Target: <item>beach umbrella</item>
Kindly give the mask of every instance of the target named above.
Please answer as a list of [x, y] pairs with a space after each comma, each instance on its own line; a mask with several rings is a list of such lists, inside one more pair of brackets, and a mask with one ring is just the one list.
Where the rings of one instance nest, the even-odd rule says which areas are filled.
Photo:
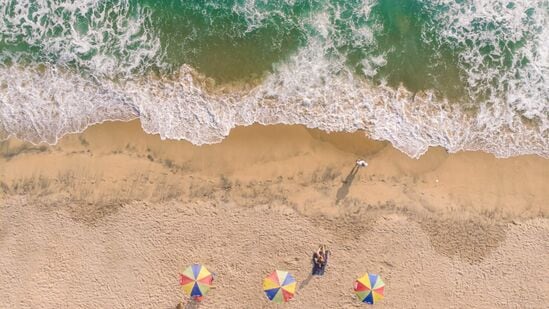
[[179, 282], [184, 292], [191, 297], [203, 297], [210, 289], [212, 285], [213, 276], [207, 269], [207, 268], [199, 264], [193, 264], [184, 270], [179, 276]]
[[354, 290], [356, 294], [361, 301], [365, 303], [372, 304], [376, 303], [381, 300], [384, 296], [384, 288], [385, 284], [379, 275], [373, 274], [366, 274], [360, 278], [355, 281]]
[[286, 271], [275, 270], [263, 280], [263, 288], [266, 295], [268, 299], [276, 303], [281, 303], [289, 301], [294, 296], [296, 288], [296, 282], [295, 278]]

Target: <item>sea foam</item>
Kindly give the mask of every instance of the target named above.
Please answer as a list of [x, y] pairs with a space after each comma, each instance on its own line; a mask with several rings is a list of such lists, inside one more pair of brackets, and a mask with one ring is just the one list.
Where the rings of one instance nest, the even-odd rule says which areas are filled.
[[329, 131], [350, 131], [363, 130], [372, 138], [390, 141], [394, 146], [414, 158], [421, 156], [430, 146], [443, 146], [451, 152], [466, 150], [483, 150], [502, 157], [524, 154], [537, 154], [548, 158], [547, 130], [524, 122], [510, 105], [484, 105], [476, 114], [468, 114], [455, 105], [438, 99], [432, 92], [411, 93], [403, 87], [396, 89], [383, 85], [373, 86], [357, 78], [341, 64], [324, 58], [318, 45], [313, 44], [298, 53], [277, 69], [257, 86], [249, 90], [221, 91], [208, 91], [192, 68], [185, 66], [173, 78], [165, 79], [150, 76], [121, 83], [107, 80], [88, 80], [75, 74], [48, 68], [40, 72], [27, 68], [4, 68], [0, 74], [0, 84], [3, 90], [0, 97], [0, 128], [6, 138], [9, 133], [30, 141], [54, 143], [63, 134], [81, 131], [89, 125], [107, 120], [127, 120], [139, 117], [145, 131], [169, 139], [185, 139], [197, 145], [220, 142], [236, 125], [265, 124], [300, 124]]

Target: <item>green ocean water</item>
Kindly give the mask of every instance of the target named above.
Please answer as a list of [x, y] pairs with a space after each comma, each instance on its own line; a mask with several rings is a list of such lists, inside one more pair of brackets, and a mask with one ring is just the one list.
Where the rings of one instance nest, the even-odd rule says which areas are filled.
[[[97, 74], [105, 73], [111, 75], [140, 74], [149, 70], [156, 70], [166, 74], [187, 63], [205, 74], [222, 82], [232, 81], [264, 74], [314, 39], [327, 41], [326, 56], [345, 57], [347, 65], [360, 76], [364, 68], [363, 62], [371, 57], [384, 56], [385, 62], [372, 76], [365, 76], [377, 82], [383, 81], [395, 87], [402, 83], [413, 91], [434, 89], [451, 98], [461, 97], [465, 92], [468, 66], [458, 56], [466, 49], [479, 48], [479, 55], [492, 62], [485, 64], [494, 69], [504, 71], [512, 66], [516, 48], [524, 45], [524, 41], [539, 34], [528, 26], [519, 36], [505, 36], [490, 43], [499, 45], [470, 46], [482, 42], [444, 40], [440, 38], [444, 19], [440, 17], [447, 13], [452, 3], [418, 0], [306, 0], [284, 1], [204, 0], [197, 1], [175, 0], [83, 1], [12, 1], [2, 0], [0, 34], [0, 58], [4, 64], [41, 62], [54, 63]], [[499, 25], [496, 20], [476, 21], [470, 31], [506, 32], [505, 25]], [[90, 60], [100, 55], [115, 63], [109, 72], [95, 72]], [[315, 25], [315, 16], [320, 13], [327, 15], [329, 26], [328, 37], [323, 37]], [[546, 5], [533, 4], [523, 16], [523, 24], [533, 23], [534, 10], [547, 9]], [[158, 39], [159, 49], [138, 59], [133, 59], [131, 55], [147, 48]], [[359, 29], [369, 29], [369, 37], [356, 36]], [[491, 51], [504, 46], [497, 58], [491, 57]], [[128, 25], [132, 20], [139, 23], [130, 31]], [[86, 47], [79, 46], [75, 38], [85, 41]], [[505, 8], [514, 6], [513, 1], [506, 1]], [[126, 37], [128, 31], [136, 32]]]
[[[162, 114], [151, 127], [160, 127], [167, 122], [178, 130], [165, 135], [187, 139], [189, 132], [211, 126], [216, 136], [224, 135], [227, 128], [243, 121], [224, 116], [236, 113], [230, 109], [237, 105], [231, 98], [205, 98], [184, 87], [154, 102], [150, 93], [163, 92], [185, 67], [189, 67], [221, 84], [237, 82], [260, 81], [257, 92], [239, 100], [247, 102], [245, 119], [252, 122], [257, 116], [336, 130], [370, 129], [381, 138], [404, 144], [401, 148], [415, 156], [428, 145], [441, 145], [451, 149], [488, 149], [503, 156], [514, 153], [549, 153], [549, 137], [549, 0], [543, 0], [141, 0], [0, 0], [0, 74], [0, 127], [5, 132], [37, 131], [32, 138], [53, 140], [64, 133], [104, 119], [139, 116], [150, 107], [176, 98], [181, 105], [168, 113], [180, 113], [181, 122], [196, 121], [196, 127], [181, 128], [175, 118]], [[263, 100], [276, 100], [284, 106], [257, 115], [252, 113], [263, 107]], [[160, 82], [147, 89], [129, 87], [152, 75]], [[417, 92], [431, 105], [415, 107], [410, 111], [401, 110], [414, 103]], [[401, 85], [413, 95], [401, 100], [398, 94]], [[363, 110], [364, 114], [357, 119], [354, 110]], [[191, 116], [199, 108], [212, 109]], [[455, 119], [448, 112], [457, 106]], [[289, 119], [277, 115], [287, 111]], [[376, 104], [385, 106], [385, 110], [377, 110]], [[26, 115], [35, 108], [40, 113]], [[467, 112], [467, 124], [459, 127], [464, 120]]]

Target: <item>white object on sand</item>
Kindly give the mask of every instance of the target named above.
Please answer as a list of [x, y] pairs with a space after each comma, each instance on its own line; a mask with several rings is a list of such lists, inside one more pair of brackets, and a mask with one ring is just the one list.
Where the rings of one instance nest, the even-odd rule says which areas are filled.
[[369, 165], [368, 164], [366, 161], [362, 160], [357, 160], [356, 162], [357, 166], [361, 167], [365, 167]]

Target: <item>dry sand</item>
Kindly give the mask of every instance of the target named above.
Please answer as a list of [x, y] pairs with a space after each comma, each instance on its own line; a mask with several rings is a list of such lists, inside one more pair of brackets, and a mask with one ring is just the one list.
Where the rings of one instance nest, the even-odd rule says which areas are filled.
[[[364, 306], [352, 296], [353, 279], [367, 272], [380, 273], [386, 283], [386, 297], [376, 308], [546, 308], [549, 302], [549, 160], [533, 156], [500, 159], [478, 152], [451, 154], [440, 148], [432, 149], [419, 160], [410, 159], [386, 143], [367, 140], [362, 133], [327, 133], [298, 126], [254, 126], [236, 129], [220, 144], [197, 147], [182, 141], [161, 141], [158, 137], [143, 133], [138, 122], [101, 124], [75, 135], [67, 136], [54, 146], [34, 146], [12, 139], [0, 144], [0, 307], [11, 308], [174, 308], [181, 301], [188, 305], [177, 283], [177, 271], [192, 262], [201, 262], [217, 274], [216, 286], [199, 308], [264, 308], [277, 307], [267, 302], [261, 290], [261, 278], [274, 269], [290, 270], [297, 278], [300, 289], [288, 308], [347, 308]], [[319, 243], [327, 243], [333, 254], [325, 277], [310, 279], [310, 255]], [[348, 174], [357, 158], [364, 158], [371, 164], [353, 177]]]

